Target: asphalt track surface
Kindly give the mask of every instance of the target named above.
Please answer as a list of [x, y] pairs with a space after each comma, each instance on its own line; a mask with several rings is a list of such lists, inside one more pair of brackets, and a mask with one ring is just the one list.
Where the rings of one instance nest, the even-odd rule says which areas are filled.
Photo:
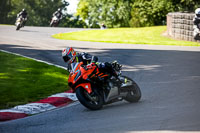
[[128, 76], [134, 79], [139, 85], [141, 87], [142, 95], [140, 102], [131, 104], [125, 101], [112, 104], [105, 106], [102, 110], [96, 111], [90, 111], [78, 103], [70, 106], [64, 107], [43, 113], [24, 118], [0, 123], [0, 133], [85, 133], [157, 133], [166, 133], [170, 132], [191, 133], [200, 132], [200, 61], [200, 47], [157, 46], [122, 44], [101, 43], [74, 41], [58, 40], [51, 37], [51, 35], [56, 33], [82, 30], [84, 29], [57, 28], [43, 27], [27, 27], [23, 28], [19, 31], [15, 31], [15, 26], [0, 26], [0, 49], [21, 54], [27, 56], [57, 64], [63, 66], [65, 66], [61, 57], [61, 50], [67, 46], [72, 46], [80, 52], [88, 52], [99, 57], [99, 61], [108, 61], [117, 60], [124, 66], [123, 73]]

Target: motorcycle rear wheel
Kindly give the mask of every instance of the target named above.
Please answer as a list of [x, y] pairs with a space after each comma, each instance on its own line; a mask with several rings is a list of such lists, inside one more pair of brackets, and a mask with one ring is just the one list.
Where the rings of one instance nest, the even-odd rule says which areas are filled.
[[[76, 95], [80, 103], [86, 107], [87, 108], [91, 110], [98, 110], [102, 108], [103, 106], [103, 99], [100, 95], [96, 94], [96, 93], [92, 95], [87, 92], [84, 88], [80, 87], [79, 86], [76, 90]], [[96, 101], [92, 101], [89, 97], [90, 96], [97, 99]]]

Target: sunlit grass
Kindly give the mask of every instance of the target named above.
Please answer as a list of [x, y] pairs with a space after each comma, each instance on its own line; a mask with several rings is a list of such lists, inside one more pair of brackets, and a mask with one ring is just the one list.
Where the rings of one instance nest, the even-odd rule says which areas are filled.
[[200, 46], [200, 43], [187, 41], [182, 41], [173, 39], [163, 36], [162, 37], [162, 33], [166, 31], [166, 26], [157, 26], [153, 27], [133, 28], [117, 28], [101, 30], [91, 30], [75, 32], [67, 33], [61, 33], [53, 35], [54, 38], [68, 40], [75, 40], [86, 41], [99, 42], [118, 43], [137, 44], [142, 44], [161, 45], [169, 45], [188, 46]]
[[65, 70], [54, 66], [39, 62], [19, 56], [14, 55], [2, 52], [0, 52], [0, 105], [0, 109], [8, 108], [21, 104], [25, 104], [27, 103], [36, 101], [56, 93], [63, 92], [67, 90], [68, 90], [68, 85], [67, 80], [68, 76], [68, 72]]
[[[13, 26], [11, 24], [0, 24], [0, 25], [5, 25], [5, 26]], [[13, 25], [14, 25], [14, 24]]]

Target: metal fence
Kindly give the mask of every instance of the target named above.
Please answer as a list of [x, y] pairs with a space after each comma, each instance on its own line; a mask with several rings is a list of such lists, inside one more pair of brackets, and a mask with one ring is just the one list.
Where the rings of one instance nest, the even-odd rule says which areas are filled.
[[[180, 40], [193, 41], [197, 42], [198, 41], [194, 40], [193, 35], [193, 19], [195, 15], [194, 13], [182, 13], [177, 12], [173, 13], [168, 13], [167, 18], [167, 34], [173, 38], [176, 39]], [[198, 42], [200, 42], [199, 40]]]

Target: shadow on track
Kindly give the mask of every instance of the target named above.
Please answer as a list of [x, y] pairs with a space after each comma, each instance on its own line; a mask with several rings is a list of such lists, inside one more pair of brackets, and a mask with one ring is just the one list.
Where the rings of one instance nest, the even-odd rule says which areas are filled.
[[25, 32], [39, 32], [39, 31], [27, 30], [21, 29], [18, 31]]

